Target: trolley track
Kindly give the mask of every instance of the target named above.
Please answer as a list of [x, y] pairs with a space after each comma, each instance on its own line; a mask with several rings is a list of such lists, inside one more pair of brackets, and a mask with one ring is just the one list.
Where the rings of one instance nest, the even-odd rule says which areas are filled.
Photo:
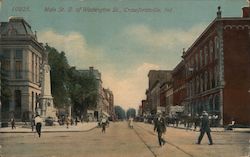
[[[166, 143], [170, 145], [178, 150], [182, 152], [188, 156], [191, 157], [195, 157], [195, 156], [186, 151], [173, 143], [167, 140], [166, 139]], [[138, 132], [138, 130], [137, 132], [135, 128], [134, 130], [136, 134], [140, 139], [146, 146], [153, 155], [155, 157], [157, 157], [157, 155], [151, 148], [143, 138]], [[157, 136], [157, 134], [156, 134], [152, 131], [150, 131], [141, 126], [137, 125], [134, 126], [141, 128], [142, 129], [149, 134], [153, 136]]]

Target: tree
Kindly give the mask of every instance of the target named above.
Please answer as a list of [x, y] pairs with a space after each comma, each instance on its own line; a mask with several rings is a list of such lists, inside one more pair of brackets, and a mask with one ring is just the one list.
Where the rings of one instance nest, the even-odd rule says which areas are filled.
[[69, 98], [68, 87], [69, 81], [67, 72], [70, 66], [69, 65], [66, 57], [64, 52], [59, 53], [56, 49], [47, 45], [46, 46], [46, 51], [49, 52], [48, 55], [48, 62], [51, 68], [51, 84], [52, 94], [54, 98], [54, 102], [56, 107], [63, 107], [69, 105]]
[[70, 97], [72, 101], [73, 107], [74, 112], [80, 116], [87, 112], [87, 109], [96, 107], [97, 103], [98, 92], [97, 83], [94, 76], [93, 75], [83, 74], [79, 72], [73, 67], [69, 69], [70, 82], [69, 87]]
[[48, 53], [48, 62], [51, 68], [51, 82], [52, 94], [54, 98], [54, 102], [56, 107], [64, 107], [70, 105], [73, 107], [73, 112], [79, 116], [83, 115], [87, 110], [88, 108], [92, 108], [96, 107], [97, 103], [98, 93], [97, 83], [94, 75], [81, 73], [73, 67], [69, 65], [66, 57], [64, 52], [59, 52], [54, 48], [46, 45], [46, 51], [50, 53]]
[[136, 110], [133, 108], [129, 108], [126, 113], [127, 117], [127, 118], [131, 117], [135, 118], [136, 116]]
[[121, 106], [116, 106], [114, 107], [115, 113], [115, 114], [119, 120], [122, 120], [126, 118], [125, 111]]

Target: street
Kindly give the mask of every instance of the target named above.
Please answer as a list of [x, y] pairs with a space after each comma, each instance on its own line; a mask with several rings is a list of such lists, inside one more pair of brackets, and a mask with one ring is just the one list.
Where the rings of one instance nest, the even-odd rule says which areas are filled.
[[163, 156], [174, 157], [236, 157], [247, 156], [250, 151], [250, 133], [222, 132], [212, 132], [212, 136], [214, 141], [214, 145], [210, 146], [205, 135], [200, 146], [195, 144], [200, 132], [189, 131], [182, 129], [168, 127], [166, 135], [163, 136], [168, 142], [162, 147], [158, 146], [157, 135], [153, 130], [153, 126], [145, 123], [134, 123], [134, 129], [129, 128], [127, 122], [116, 122], [114, 123], [110, 123], [110, 126], [106, 129], [106, 133], [102, 133], [100, 128], [93, 129], [85, 132], [47, 132], [42, 134], [40, 139], [37, 134], [31, 133], [4, 133], [0, 134], [0, 156], [3, 157], [84, 157], [100, 157], [98, 156], [107, 157], [159, 157]]

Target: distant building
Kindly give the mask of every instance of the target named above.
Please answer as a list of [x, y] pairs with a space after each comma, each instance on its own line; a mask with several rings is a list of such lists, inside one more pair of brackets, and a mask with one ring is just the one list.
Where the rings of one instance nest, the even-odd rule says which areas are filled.
[[7, 120], [11, 117], [15, 117], [17, 121], [28, 120], [38, 107], [38, 98], [41, 91], [40, 83], [41, 83], [40, 77], [40, 73], [41, 67], [43, 63], [43, 59], [45, 55], [45, 49], [42, 44], [37, 41], [36, 33], [33, 32], [30, 25], [21, 17], [10, 17], [8, 22], [0, 22], [0, 55], [3, 56], [2, 64], [2, 68], [6, 73], [9, 85], [11, 92], [11, 97], [9, 102], [3, 102], [2, 107], [2, 118]]
[[147, 102], [147, 100], [143, 100], [141, 101], [142, 113], [143, 117], [145, 115], [149, 115], [150, 111], [150, 108]]
[[[186, 113], [182, 113], [185, 111], [183, 110], [178, 110], [181, 108], [183, 109], [186, 106], [187, 102], [186, 98], [187, 98], [186, 78], [186, 69], [183, 59], [174, 69], [172, 72], [173, 82], [172, 91], [173, 89], [173, 106], [171, 107], [171, 111], [170, 111], [172, 115], [184, 114], [188, 114]], [[181, 105], [182, 107], [180, 107]]]
[[93, 69], [95, 68], [90, 66], [88, 70], [78, 70], [80, 73], [89, 75], [93, 75], [95, 78], [97, 86], [97, 90], [96, 88], [97, 92], [98, 90], [97, 97], [96, 107], [88, 108], [87, 113], [90, 118], [98, 120], [102, 115], [107, 116], [113, 116], [114, 114], [114, 97], [113, 92], [109, 89], [107, 89], [103, 88], [102, 83], [101, 74], [97, 69]]
[[238, 123], [243, 124], [250, 124], [250, 113], [249, 115], [250, 107], [250, 95], [249, 91], [250, 87], [250, 14], [250, 7], [243, 7], [243, 17], [221, 17], [220, 7], [218, 7], [217, 17], [209, 25], [197, 39], [183, 55], [186, 72], [186, 78], [187, 98], [183, 101], [186, 106], [186, 111], [193, 115], [197, 113], [201, 114], [202, 110], [207, 110], [210, 115], [217, 115], [218, 117], [217, 124], [227, 124], [234, 120]]
[[[150, 70], [148, 75], [149, 81], [149, 87], [146, 93], [147, 97], [147, 102], [150, 107], [150, 113], [152, 114], [156, 114], [157, 112], [161, 112], [161, 113], [165, 112], [165, 107], [166, 109], [165, 103], [162, 102], [162, 105], [161, 102], [161, 86], [166, 83], [168, 84], [170, 83], [172, 78], [171, 73], [171, 71], [167, 70]], [[164, 97], [163, 99], [165, 99]]]
[[114, 97], [113, 92], [109, 89], [107, 89], [103, 88], [104, 93], [102, 94], [104, 94], [103, 101], [106, 102], [102, 104], [104, 104], [102, 108], [102, 112], [106, 112], [107, 113], [106, 115], [110, 117], [114, 117]]

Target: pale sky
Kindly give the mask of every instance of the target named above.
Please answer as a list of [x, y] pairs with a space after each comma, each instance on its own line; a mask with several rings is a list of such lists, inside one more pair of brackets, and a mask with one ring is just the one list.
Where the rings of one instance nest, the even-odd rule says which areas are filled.
[[[8, 21], [8, 17], [13, 16], [22, 16], [31, 25], [32, 29], [38, 33], [38, 41], [47, 43], [60, 51], [65, 51], [67, 57], [70, 65], [75, 66], [79, 69], [88, 69], [89, 66], [93, 66], [102, 73], [103, 86], [112, 90], [114, 95], [115, 105], [119, 105], [126, 109], [132, 107], [137, 109], [140, 104], [142, 99], [145, 99], [145, 92], [148, 86], [148, 71], [154, 69], [171, 70], [180, 62], [181, 58], [182, 48], [188, 48], [193, 43], [198, 36], [216, 16], [217, 6], [221, 5], [222, 16], [231, 17], [238, 17], [242, 15], [242, 7], [248, 4], [245, 0], [143, 0], [0, 0], [0, 21]], [[145, 9], [150, 9], [156, 12], [145, 12]], [[93, 9], [87, 12], [83, 9]], [[120, 12], [111, 12], [118, 10]]]

